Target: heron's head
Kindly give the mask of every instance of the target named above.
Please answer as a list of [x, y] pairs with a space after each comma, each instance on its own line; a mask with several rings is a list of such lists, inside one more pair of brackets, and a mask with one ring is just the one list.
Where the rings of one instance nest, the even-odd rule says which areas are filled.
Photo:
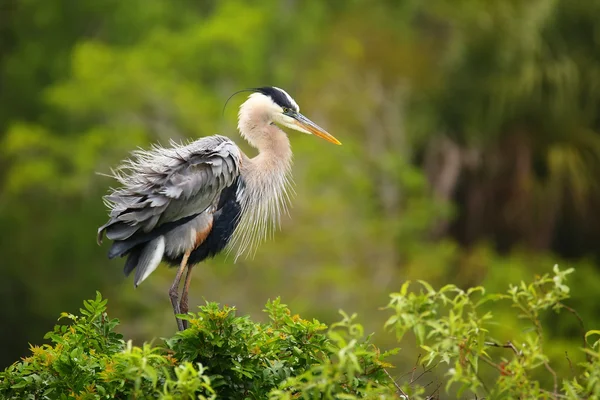
[[[342, 145], [338, 140], [316, 124], [300, 113], [299, 106], [289, 94], [282, 89], [275, 87], [264, 87], [251, 90], [254, 92], [245, 103], [261, 109], [270, 121], [280, 126], [289, 128], [296, 131], [317, 136], [337, 145]], [[242, 110], [240, 110], [240, 117], [242, 117]]]

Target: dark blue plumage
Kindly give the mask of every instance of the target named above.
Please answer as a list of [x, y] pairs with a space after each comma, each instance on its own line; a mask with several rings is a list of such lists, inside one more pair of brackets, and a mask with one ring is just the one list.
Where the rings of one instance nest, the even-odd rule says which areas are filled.
[[123, 256], [131, 252], [134, 248], [144, 244], [168, 232], [173, 229], [190, 221], [200, 214], [192, 214], [194, 215], [182, 218], [176, 221], [166, 223], [159, 226], [149, 232], [137, 232], [129, 238], [125, 240], [120, 240], [114, 241], [108, 253], [108, 258], [111, 259], [119, 256]]
[[[213, 218], [214, 218], [212, 228], [205, 240], [195, 249], [191, 253], [187, 264], [196, 264], [210, 257], [213, 257], [223, 250], [229, 242], [238, 224], [241, 214], [241, 205], [236, 197], [236, 193], [241, 181], [242, 180], [238, 177], [231, 186], [223, 190], [220, 197], [218, 206]], [[178, 266], [181, 262], [183, 255], [176, 258], [165, 257], [168, 262], [173, 266]]]
[[[236, 193], [241, 181], [239, 177], [231, 185], [223, 190], [220, 196], [217, 208], [214, 214], [212, 227], [207, 237], [197, 248], [192, 251], [188, 260], [188, 264], [193, 265], [218, 254], [227, 246], [239, 222], [241, 214], [241, 205], [236, 197]], [[141, 253], [147, 243], [171, 230], [188, 222], [199, 214], [196, 214], [176, 221], [164, 224], [147, 233], [141, 233], [125, 241], [114, 242], [109, 253], [109, 258], [128, 255], [124, 268], [124, 273], [127, 277], [136, 267]], [[183, 255], [173, 258], [165, 254], [165, 259], [172, 266], [177, 266], [181, 263]]]
[[253, 89], [262, 94], [271, 98], [273, 102], [283, 108], [289, 108], [299, 112], [298, 106], [295, 102], [287, 93], [278, 88], [269, 86]]

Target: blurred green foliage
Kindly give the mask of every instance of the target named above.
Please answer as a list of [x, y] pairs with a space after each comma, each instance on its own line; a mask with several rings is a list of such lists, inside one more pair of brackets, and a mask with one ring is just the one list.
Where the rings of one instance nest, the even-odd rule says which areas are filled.
[[[224, 100], [237, 89], [273, 84], [289, 91], [308, 116], [345, 143], [334, 148], [311, 137], [291, 133], [295, 159], [296, 196], [293, 210], [274, 239], [262, 245], [255, 258], [236, 262], [223, 256], [196, 269], [190, 304], [200, 304], [203, 298], [237, 306], [241, 313], [259, 317], [264, 299], [283, 295], [295, 311], [328, 322], [335, 321], [337, 308], [359, 312], [369, 332], [383, 325], [384, 317], [372, 311], [406, 280], [425, 280], [438, 287], [452, 284], [459, 288], [484, 285], [489, 292], [502, 292], [508, 284], [541, 275], [554, 263], [577, 269], [568, 306], [577, 309], [587, 328], [599, 325], [600, 252], [597, 245], [600, 234], [600, 188], [596, 178], [600, 170], [600, 3], [581, 0], [476, 0], [303, 2], [295, 0], [240, 1], [142, 0], [67, 1], [7, 0], [0, 2], [0, 244], [2, 275], [0, 290], [3, 351], [0, 358], [5, 365], [25, 353], [28, 341], [34, 341], [50, 328], [58, 311], [71, 309], [96, 288], [111, 298], [112, 314], [123, 320], [122, 333], [140, 343], [158, 336], [171, 336], [175, 329], [166, 292], [174, 273], [163, 267], [136, 290], [121, 276], [122, 260], [108, 261], [95, 242], [95, 230], [107, 217], [100, 198], [114, 182], [103, 176], [135, 147], [219, 133], [233, 137], [249, 154], [253, 154], [235, 133], [235, 113], [244, 96], [235, 97], [222, 115]], [[581, 329], [578, 320], [543, 314], [545, 353], [553, 369], [566, 374], [565, 350], [576, 365]], [[490, 304], [504, 342], [522, 334], [505, 303]], [[421, 351], [409, 344], [394, 360], [399, 368], [413, 366]], [[392, 337], [377, 334], [373, 339], [380, 347], [395, 342]]]
[[[395, 348], [383, 353], [371, 341], [373, 335], [364, 336], [364, 327], [356, 321], [356, 314], [350, 316], [342, 312], [342, 320], [328, 327], [316, 320], [308, 321], [295, 314], [278, 298], [266, 304], [267, 324], [255, 323], [248, 316], [237, 317], [235, 308], [207, 302], [198, 312], [181, 315], [191, 326], [158, 346], [147, 344], [137, 347], [114, 332], [119, 321], [108, 318], [105, 301], [98, 292], [95, 300], [85, 301], [79, 316], [62, 312], [61, 319], [70, 319], [71, 325], [58, 325], [46, 335], [53, 345], [31, 346], [31, 356], [13, 364], [0, 374], [0, 394], [7, 399], [39, 398], [84, 399], [119, 398], [199, 399], [216, 398], [239, 399], [401, 399], [405, 400], [438, 399], [457, 387], [456, 395], [492, 398], [596, 399], [600, 394], [600, 340], [593, 341], [600, 333], [599, 329], [581, 333], [582, 347], [577, 351], [588, 358], [574, 366], [566, 355], [570, 370], [556, 373], [549, 364], [540, 318], [547, 310], [577, 312], [564, 304], [570, 292], [566, 277], [574, 270], [561, 271], [556, 265], [552, 276], [547, 274], [528, 284], [522, 281], [503, 293], [488, 293], [482, 285], [463, 290], [449, 283], [437, 291], [428, 282], [420, 281], [421, 290], [409, 290], [410, 282], [406, 280], [399, 293], [393, 293], [386, 309], [393, 312], [384, 326], [394, 329], [399, 343], [409, 330], [413, 330], [424, 355], [411, 370], [395, 378], [390, 372], [395, 367], [386, 360], [402, 350]], [[507, 300], [515, 310], [511, 319], [522, 318], [534, 329], [504, 343], [497, 340], [498, 327], [487, 304]], [[448, 366], [447, 373], [433, 386], [421, 377], [442, 365]], [[505, 350], [503, 354], [493, 353], [495, 349]]]
[[[292, 314], [279, 300], [267, 303], [265, 311], [271, 320], [266, 324], [253, 323], [248, 317], [236, 317], [234, 308], [211, 303], [201, 307], [199, 313], [186, 315], [190, 328], [165, 341], [163, 348], [145, 344], [141, 347], [135, 347], [113, 331], [118, 321], [107, 317], [106, 304], [98, 292], [96, 299], [85, 302], [80, 317], [64, 312], [62, 317], [72, 320], [72, 325], [58, 325], [46, 337], [52, 339], [53, 345], [31, 346], [32, 355], [6, 369], [0, 376], [0, 394], [6, 399], [40, 398], [81, 399], [124, 398], [196, 399], [216, 398], [284, 399], [297, 392], [320, 393], [353, 398], [382, 394], [393, 395], [393, 391], [384, 384], [387, 378], [381, 356], [363, 336], [361, 327], [349, 318], [331, 327], [327, 334], [323, 332], [327, 327], [316, 320], [309, 321]], [[306, 385], [305, 372], [317, 385]], [[306, 386], [298, 390], [295, 385]]]

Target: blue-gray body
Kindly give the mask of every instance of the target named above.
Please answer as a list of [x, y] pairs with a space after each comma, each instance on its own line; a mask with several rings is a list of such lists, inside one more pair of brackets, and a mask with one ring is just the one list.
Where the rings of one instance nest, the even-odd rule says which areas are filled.
[[148, 152], [137, 152], [135, 159], [126, 162], [114, 175], [123, 185], [104, 198], [111, 208], [109, 221], [98, 230], [99, 241], [104, 233], [113, 243], [109, 252], [109, 258], [128, 256], [123, 272], [127, 275], [136, 270], [134, 285], [139, 285], [158, 265], [163, 259], [174, 265], [179, 264], [184, 254], [189, 251], [188, 265], [197, 263], [222, 251], [230, 240], [240, 220], [242, 210], [237, 191], [244, 182], [240, 174], [241, 153], [233, 142], [223, 136], [210, 136], [185, 145], [176, 145], [168, 149], [157, 147]]

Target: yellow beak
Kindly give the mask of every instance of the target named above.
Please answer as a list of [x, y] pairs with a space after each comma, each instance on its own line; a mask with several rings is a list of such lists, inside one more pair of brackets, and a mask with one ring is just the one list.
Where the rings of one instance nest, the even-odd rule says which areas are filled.
[[295, 120], [294, 123], [303, 130], [307, 131], [312, 134], [328, 141], [337, 145], [341, 145], [342, 143], [323, 129], [307, 118], [300, 113], [296, 113], [292, 116]]

